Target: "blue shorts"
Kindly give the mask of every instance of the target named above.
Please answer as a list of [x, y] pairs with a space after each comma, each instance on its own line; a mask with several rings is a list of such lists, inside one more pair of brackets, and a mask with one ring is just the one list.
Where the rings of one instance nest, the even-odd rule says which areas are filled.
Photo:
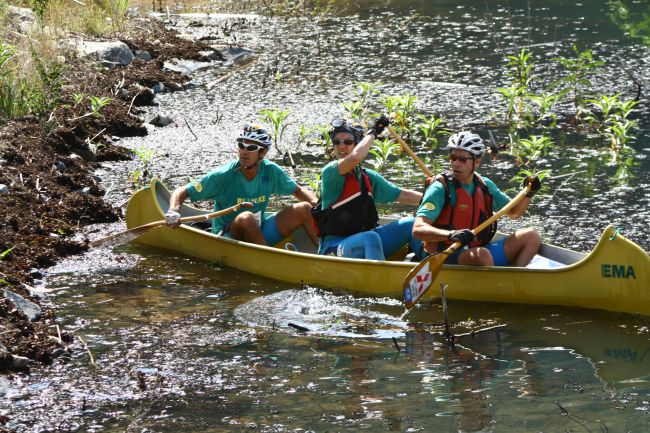
[[[277, 228], [276, 221], [276, 214], [272, 214], [264, 219], [262, 222], [261, 229], [263, 235], [268, 244], [272, 246], [277, 244], [285, 238], [282, 236]], [[232, 239], [232, 235], [229, 229], [231, 224], [228, 224], [223, 230], [220, 235], [227, 238]]]
[[[502, 238], [484, 246], [484, 248], [488, 249], [492, 255], [494, 266], [510, 266], [511, 264], [506, 255], [504, 245], [506, 238]], [[449, 256], [445, 262], [445, 263], [450, 264], [458, 264], [458, 256], [466, 249], [462, 249], [456, 251]]]

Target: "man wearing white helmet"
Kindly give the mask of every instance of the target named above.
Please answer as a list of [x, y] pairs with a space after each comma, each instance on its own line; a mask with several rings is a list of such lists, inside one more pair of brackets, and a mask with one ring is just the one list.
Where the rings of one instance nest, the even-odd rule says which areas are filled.
[[[212, 232], [235, 239], [262, 245], [275, 245], [302, 225], [315, 246], [319, 244], [311, 218], [311, 208], [318, 201], [314, 193], [298, 185], [280, 166], [264, 158], [271, 144], [271, 140], [266, 130], [256, 125], [246, 125], [243, 131], [237, 139], [238, 159], [216, 168], [197, 181], [178, 188], [172, 193], [169, 209], [165, 215], [165, 220], [168, 226], [175, 227], [179, 225], [181, 204], [189, 197], [191, 201], [214, 200], [214, 211], [227, 208], [242, 202], [251, 202], [254, 208], [243, 210], [212, 220]], [[292, 195], [301, 202], [286, 206], [275, 215], [267, 216], [265, 212], [271, 195]]]
[[[463, 245], [445, 261], [450, 264], [496, 266], [526, 266], [538, 251], [540, 247], [540, 236], [536, 231], [530, 228], [519, 230], [506, 238], [493, 242], [491, 240], [496, 231], [496, 223], [484, 230], [475, 237], [471, 230], [493, 215], [493, 213], [504, 207], [510, 200], [492, 181], [475, 173], [485, 152], [485, 147], [480, 136], [470, 132], [464, 131], [453, 134], [448, 141], [450, 170], [437, 176], [425, 191], [423, 199], [416, 214], [416, 220], [413, 227], [413, 237], [423, 240], [426, 253], [442, 251], [458, 240]], [[535, 177], [525, 179], [524, 184], [531, 183], [531, 191], [507, 215], [514, 219], [519, 218], [528, 207], [533, 196], [541, 187], [539, 179]]]

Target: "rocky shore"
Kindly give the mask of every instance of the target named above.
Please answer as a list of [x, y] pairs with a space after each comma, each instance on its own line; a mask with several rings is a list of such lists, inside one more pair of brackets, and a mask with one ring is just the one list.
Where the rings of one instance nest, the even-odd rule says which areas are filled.
[[[181, 91], [188, 85], [189, 77], [164, 67], [169, 59], [187, 59], [217, 62], [223, 60], [220, 52], [202, 42], [188, 41], [165, 29], [161, 22], [148, 18], [136, 18], [138, 31], [109, 41], [70, 40], [60, 54], [65, 60], [59, 105], [45, 118], [32, 116], [13, 119], [0, 125], [0, 290], [0, 372], [27, 371], [35, 363], [48, 364], [65, 353], [74, 336], [57, 330], [55, 312], [40, 307], [40, 299], [48, 289], [38, 286], [42, 269], [51, 266], [62, 257], [82, 253], [88, 249], [88, 241], [78, 235], [85, 225], [117, 221], [122, 212], [103, 200], [105, 194], [93, 172], [102, 161], [128, 159], [133, 155], [127, 150], [111, 143], [113, 137], [143, 136], [147, 134], [140, 107], [155, 103], [155, 92]], [[95, 114], [86, 105], [78, 103], [79, 95], [89, 95], [109, 101]], [[10, 20], [19, 32], [22, 24], [29, 19], [30, 10], [11, 8], [16, 19]]]

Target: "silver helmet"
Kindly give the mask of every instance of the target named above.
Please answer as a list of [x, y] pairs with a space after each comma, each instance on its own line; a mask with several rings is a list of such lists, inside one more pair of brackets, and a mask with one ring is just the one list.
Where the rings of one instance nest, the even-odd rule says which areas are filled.
[[265, 129], [259, 125], [245, 125], [243, 130], [237, 139], [238, 142], [251, 141], [268, 148], [272, 144], [270, 136], [266, 129]]
[[477, 134], [467, 131], [462, 131], [454, 134], [449, 137], [447, 148], [450, 150], [455, 149], [461, 149], [469, 152], [476, 157], [481, 157], [485, 152], [485, 147], [482, 138]]

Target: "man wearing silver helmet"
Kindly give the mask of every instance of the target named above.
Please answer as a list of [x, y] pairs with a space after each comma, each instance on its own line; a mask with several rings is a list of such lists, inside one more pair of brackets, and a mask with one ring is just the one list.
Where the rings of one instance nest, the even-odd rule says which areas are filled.
[[[279, 166], [271, 161], [264, 159], [271, 144], [271, 139], [265, 129], [256, 125], [246, 125], [237, 139], [238, 159], [220, 166], [208, 173], [200, 179], [178, 188], [171, 194], [169, 211], [164, 215], [167, 226], [175, 227], [179, 225], [181, 204], [189, 197], [191, 201], [214, 200], [214, 211], [227, 208], [242, 202], [251, 202], [254, 206], [249, 210], [243, 210], [212, 220], [212, 232], [235, 239], [262, 245], [275, 245], [298, 228], [302, 226], [314, 245], [319, 245], [311, 217], [311, 208], [317, 201], [315, 194], [299, 185]], [[301, 202], [284, 207], [277, 214], [269, 216], [265, 212], [271, 195], [292, 195]]]
[[[426, 252], [431, 253], [444, 250], [458, 240], [463, 246], [450, 255], [445, 263], [452, 264], [494, 266], [526, 266], [538, 251], [540, 247], [540, 236], [533, 228], [519, 230], [505, 238], [492, 242], [492, 238], [496, 231], [496, 223], [474, 236], [471, 230], [476, 227], [506, 205], [510, 199], [490, 180], [475, 173], [485, 152], [485, 146], [480, 136], [471, 132], [463, 131], [452, 135], [448, 142], [450, 170], [437, 176], [425, 191], [423, 199], [416, 213], [416, 220], [413, 227], [413, 236], [423, 241]], [[525, 185], [531, 183], [531, 191], [507, 215], [514, 219], [519, 218], [529, 206], [531, 199], [541, 186], [539, 179], [534, 177], [523, 180]]]

